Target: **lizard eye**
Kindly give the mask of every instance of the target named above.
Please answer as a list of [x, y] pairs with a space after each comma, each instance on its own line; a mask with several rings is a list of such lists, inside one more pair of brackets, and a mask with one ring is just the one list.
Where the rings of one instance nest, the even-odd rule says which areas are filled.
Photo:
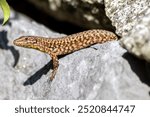
[[25, 38], [26, 42], [28, 39], [29, 38]]

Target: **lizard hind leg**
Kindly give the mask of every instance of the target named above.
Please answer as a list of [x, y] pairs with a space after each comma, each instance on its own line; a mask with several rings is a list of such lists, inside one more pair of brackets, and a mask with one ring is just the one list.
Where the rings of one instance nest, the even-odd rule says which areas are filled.
[[51, 58], [52, 58], [53, 66], [53, 70], [50, 76], [50, 80], [52, 81], [55, 77], [56, 73], [58, 69], [59, 64], [58, 57], [54, 54], [50, 54]]

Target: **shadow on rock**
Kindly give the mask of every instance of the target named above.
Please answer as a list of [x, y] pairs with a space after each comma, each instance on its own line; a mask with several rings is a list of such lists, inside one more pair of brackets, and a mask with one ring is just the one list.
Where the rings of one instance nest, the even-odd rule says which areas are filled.
[[[52, 60], [49, 62], [34, 74], [25, 81], [23, 85], [25, 86], [30, 85], [32, 85], [38, 80], [43, 76], [41, 75], [47, 74], [50, 70], [51, 68], [52, 70], [53, 66]], [[57, 57], [59, 58], [58, 59], [65, 57], [67, 55], [61, 55]], [[49, 85], [51, 81], [49, 79], [48, 81]], [[48, 80], [50, 77], [49, 75]]]
[[0, 24], [4, 23], [3, 22], [2, 18], [1, 20], [0, 18]]
[[42, 75], [47, 74], [50, 70], [51, 68], [52, 70], [52, 61], [49, 62], [39, 70], [25, 81], [23, 85], [25, 86], [34, 84], [34, 83], [42, 77]]
[[13, 56], [15, 61], [14, 62], [13, 67], [15, 67], [18, 62], [19, 58], [19, 52], [12, 46], [8, 46], [7, 32], [5, 31], [1, 31], [0, 34], [0, 47], [1, 49], [10, 50]]
[[146, 61], [138, 59], [129, 53], [128, 52], [124, 54], [123, 57], [124, 58], [128, 61], [130, 65], [132, 70], [133, 70], [134, 74], [135, 72], [136, 74], [140, 79], [141, 81], [149, 86], [150, 86], [150, 75], [148, 71], [149, 70], [150, 71], [150, 64], [149, 65]]

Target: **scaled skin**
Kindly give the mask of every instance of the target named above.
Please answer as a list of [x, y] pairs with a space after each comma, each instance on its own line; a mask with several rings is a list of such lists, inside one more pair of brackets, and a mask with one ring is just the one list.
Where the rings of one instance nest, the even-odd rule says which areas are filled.
[[82, 49], [97, 43], [103, 43], [109, 41], [116, 40], [118, 39], [116, 35], [113, 33], [109, 31], [96, 29], [92, 29], [94, 30], [90, 30], [78, 33], [63, 37], [57, 38], [48, 38], [36, 36], [23, 36], [15, 40], [14, 40], [13, 44], [19, 46], [29, 48], [36, 49], [43, 52], [47, 53], [51, 56], [53, 63], [53, 69], [52, 73], [50, 77], [50, 80], [53, 80], [56, 74], [59, 64], [58, 57], [56, 56], [61, 55], [63, 55], [68, 54], [75, 51]]

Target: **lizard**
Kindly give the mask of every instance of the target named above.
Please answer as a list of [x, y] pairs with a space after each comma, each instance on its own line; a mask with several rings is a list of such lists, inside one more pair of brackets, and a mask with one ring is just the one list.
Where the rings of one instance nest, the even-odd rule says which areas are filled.
[[14, 40], [13, 43], [14, 45], [22, 47], [35, 49], [46, 53], [49, 54], [52, 60], [53, 64], [53, 69], [50, 78], [51, 82], [53, 80], [56, 74], [59, 64], [58, 56], [61, 55], [65, 55], [73, 52], [90, 46], [99, 43], [103, 43], [109, 41], [116, 40], [119, 38], [112, 32], [100, 29], [92, 29], [90, 30], [89, 30], [66, 36], [62, 37], [54, 38], [43, 37], [37, 36], [22, 36]]

